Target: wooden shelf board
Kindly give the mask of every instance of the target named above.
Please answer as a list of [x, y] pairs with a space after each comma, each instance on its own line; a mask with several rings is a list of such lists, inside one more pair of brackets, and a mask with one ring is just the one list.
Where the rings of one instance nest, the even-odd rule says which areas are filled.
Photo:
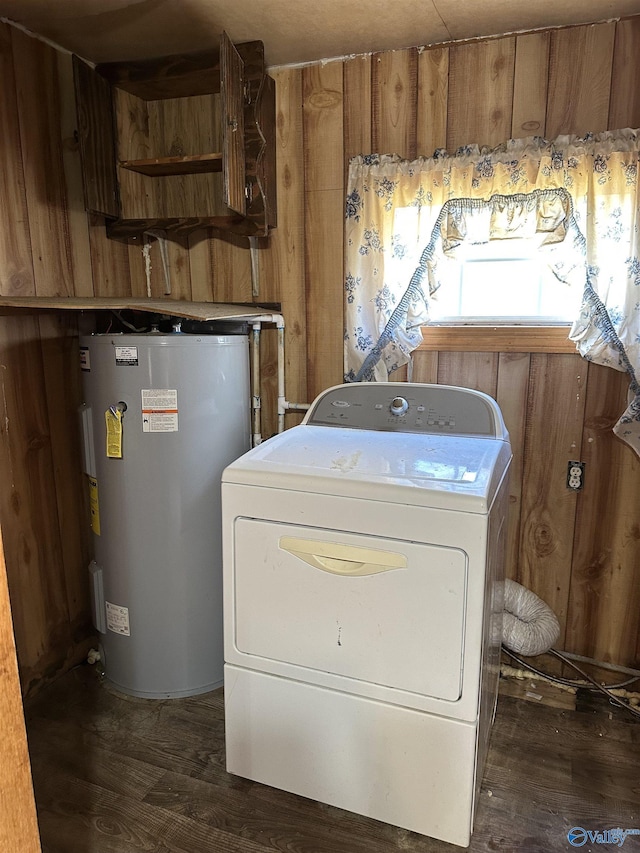
[[40, 310], [56, 309], [69, 310], [134, 310], [162, 314], [200, 321], [229, 320], [244, 320], [249, 321], [274, 313], [273, 308], [249, 305], [218, 303], [192, 302], [166, 299], [117, 298], [91, 297], [87, 298], [69, 297], [24, 297], [20, 298], [0, 297], [0, 308], [8, 308]]
[[206, 154], [120, 161], [120, 167], [152, 177], [156, 177], [217, 172], [222, 172], [222, 153], [216, 153]]

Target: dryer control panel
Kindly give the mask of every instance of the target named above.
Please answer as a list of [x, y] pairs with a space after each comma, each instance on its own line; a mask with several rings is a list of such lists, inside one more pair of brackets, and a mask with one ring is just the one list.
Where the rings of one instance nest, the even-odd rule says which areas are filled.
[[470, 435], [491, 438], [507, 439], [508, 435], [498, 405], [491, 397], [475, 390], [451, 386], [411, 383], [351, 383], [331, 388], [321, 394], [311, 406], [303, 422], [309, 425], [399, 432], [446, 435]]

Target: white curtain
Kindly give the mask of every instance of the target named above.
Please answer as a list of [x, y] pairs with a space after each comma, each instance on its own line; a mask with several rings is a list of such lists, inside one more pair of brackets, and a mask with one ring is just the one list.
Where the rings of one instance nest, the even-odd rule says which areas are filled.
[[461, 242], [480, 242], [517, 236], [535, 238], [557, 277], [583, 290], [582, 307], [569, 335], [583, 357], [628, 373], [630, 382], [630, 404], [613, 431], [640, 453], [640, 254], [638, 172], [640, 132], [631, 129], [581, 137], [560, 137], [552, 142], [539, 138], [512, 140], [493, 150], [466, 147], [451, 155], [439, 150], [432, 158], [407, 161], [393, 155], [354, 157], [350, 165], [346, 213], [346, 275], [345, 380], [350, 381], [386, 381], [390, 372], [410, 360], [410, 354], [422, 340], [421, 327], [429, 323], [429, 301], [440, 286], [446, 286], [447, 271]]

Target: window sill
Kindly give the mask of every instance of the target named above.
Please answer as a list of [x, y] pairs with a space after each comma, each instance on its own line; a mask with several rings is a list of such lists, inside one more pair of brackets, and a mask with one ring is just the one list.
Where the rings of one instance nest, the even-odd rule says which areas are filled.
[[568, 339], [570, 326], [442, 326], [431, 325], [422, 327], [423, 340], [417, 351], [516, 352], [576, 353], [576, 343]]

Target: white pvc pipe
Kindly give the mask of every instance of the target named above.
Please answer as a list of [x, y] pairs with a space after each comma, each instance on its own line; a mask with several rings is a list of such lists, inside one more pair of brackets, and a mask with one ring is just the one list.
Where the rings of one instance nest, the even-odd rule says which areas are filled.
[[249, 236], [251, 274], [252, 288], [252, 295], [259, 298], [260, 284], [259, 265], [258, 240], [255, 236]]
[[252, 318], [253, 361], [252, 392], [252, 410], [253, 414], [254, 446], [262, 441], [260, 433], [260, 413], [261, 407], [260, 388], [260, 336], [261, 324], [265, 322], [275, 324], [277, 329], [277, 432], [281, 434], [284, 430], [284, 417], [287, 410], [307, 410], [311, 405], [307, 403], [289, 403], [285, 397], [285, 355], [284, 351], [285, 331], [285, 323], [282, 314], [266, 314]]
[[278, 384], [278, 421], [277, 432], [281, 434], [284, 430], [284, 417], [287, 406], [286, 405], [285, 392], [284, 335], [285, 329], [283, 316], [279, 316], [277, 323], [276, 321], [278, 340], [277, 346], [278, 348], [278, 356], [277, 360], [278, 372], [277, 378]]
[[293, 402], [285, 401], [285, 408], [288, 410], [296, 410], [305, 411], [310, 408], [311, 404], [307, 403], [297, 403]]
[[254, 322], [252, 326], [252, 367], [251, 386], [252, 430], [252, 447], [256, 447], [262, 442], [261, 431], [261, 388], [260, 365], [260, 342], [261, 322]]

